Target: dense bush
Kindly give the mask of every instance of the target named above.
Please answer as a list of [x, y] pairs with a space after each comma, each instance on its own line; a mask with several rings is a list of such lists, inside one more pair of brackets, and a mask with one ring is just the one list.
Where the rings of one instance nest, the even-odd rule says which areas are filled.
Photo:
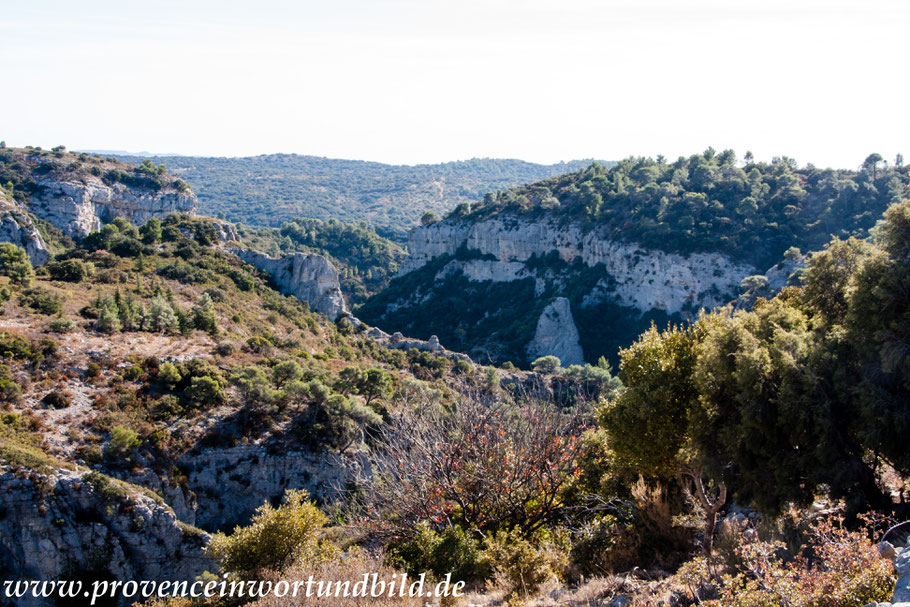
[[287, 491], [283, 505], [275, 508], [267, 502], [258, 508], [249, 525], [245, 527], [236, 527], [230, 535], [216, 533], [208, 547], [209, 554], [218, 561], [222, 571], [236, 574], [245, 577], [251, 577], [264, 570], [281, 571], [298, 564], [315, 564], [330, 554], [330, 547], [320, 540], [321, 530], [328, 520], [323, 513], [309, 501], [306, 491]]
[[66, 259], [68, 260], [57, 261], [49, 263], [46, 267], [49, 275], [52, 279], [77, 283], [89, 277], [93, 272], [93, 266], [77, 259]]
[[61, 334], [70, 332], [75, 328], [75, 324], [72, 320], [64, 318], [58, 318], [53, 320], [49, 323], [48, 328], [52, 332]]
[[31, 285], [35, 275], [30, 261], [24, 249], [7, 242], [0, 243], [0, 275], [9, 276], [12, 283], [27, 287]]
[[491, 573], [489, 558], [484, 552], [482, 543], [457, 526], [449, 526], [437, 532], [428, 522], [424, 521], [419, 524], [413, 537], [405, 541], [391, 544], [389, 550], [389, 560], [395, 566], [406, 570], [414, 576], [426, 572], [441, 578], [450, 572], [454, 580], [479, 581], [487, 579]]
[[19, 300], [20, 305], [26, 306], [37, 312], [47, 315], [57, 315], [62, 312], [63, 302], [62, 298], [56, 293], [40, 287], [24, 290]]
[[805, 287], [787, 289], [771, 300], [759, 300], [752, 311], [720, 312], [704, 316], [690, 328], [651, 329], [622, 354], [620, 376], [626, 389], [601, 411], [601, 421], [610, 434], [609, 443], [618, 460], [638, 472], [666, 479], [686, 473], [709, 516], [705, 540], [710, 543], [712, 511], [723, 505], [728, 487], [739, 502], [753, 504], [767, 512], [777, 512], [792, 502], [810, 504], [821, 490], [846, 501], [852, 513], [869, 507], [890, 508], [892, 499], [883, 491], [869, 453], [874, 453], [903, 474], [910, 474], [910, 461], [903, 439], [908, 431], [910, 353], [900, 345], [908, 340], [908, 269], [904, 253], [910, 232], [904, 228], [910, 201], [891, 207], [878, 231], [878, 244], [836, 240], [810, 258], [805, 274]]
[[12, 402], [18, 399], [22, 392], [21, 386], [13, 380], [9, 366], [4, 364], [0, 366], [0, 400], [7, 402]]
[[111, 429], [110, 436], [109, 451], [114, 457], [121, 458], [128, 458], [132, 451], [141, 445], [142, 441], [139, 437], [138, 433], [131, 429], [121, 426], [116, 426]]

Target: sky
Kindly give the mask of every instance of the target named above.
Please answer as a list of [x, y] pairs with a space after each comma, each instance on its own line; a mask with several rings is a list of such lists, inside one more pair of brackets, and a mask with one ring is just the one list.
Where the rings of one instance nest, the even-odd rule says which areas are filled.
[[786, 156], [821, 166], [855, 168], [872, 151], [892, 160], [898, 151], [910, 155], [909, 1], [901, 0], [272, 0], [216, 1], [0, 0], [0, 137], [9, 144], [221, 156], [243, 156], [282, 152], [407, 164], [428, 163], [479, 157], [515, 158], [544, 163], [583, 158], [612, 160], [630, 156], [688, 156], [710, 147], [753, 152], [758, 159]]

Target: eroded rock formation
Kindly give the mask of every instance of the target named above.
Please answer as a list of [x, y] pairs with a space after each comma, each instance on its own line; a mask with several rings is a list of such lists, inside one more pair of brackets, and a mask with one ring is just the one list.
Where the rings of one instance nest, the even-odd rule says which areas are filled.
[[265, 272], [271, 274], [276, 284], [283, 293], [292, 295], [308, 303], [311, 309], [324, 315], [333, 321], [347, 311], [340, 285], [338, 273], [334, 265], [321, 255], [308, 253], [293, 253], [277, 259], [261, 252], [245, 249], [231, 250], [242, 260]]
[[47, 221], [68, 235], [84, 236], [120, 216], [136, 225], [142, 225], [153, 216], [162, 219], [170, 213], [184, 213], [195, 216], [197, 204], [196, 196], [190, 191], [181, 192], [169, 187], [156, 190], [141, 188], [133, 188], [118, 182], [109, 185], [96, 176], [81, 174], [78, 180], [68, 181], [38, 179], [38, 192], [29, 200], [29, 209], [38, 217]]
[[564, 297], [559, 297], [549, 304], [542, 312], [538, 321], [534, 337], [527, 347], [529, 360], [533, 360], [540, 356], [551, 355], [558, 357], [563, 365], [584, 364], [584, 356], [579, 340], [579, 334], [573, 318], [569, 300]]
[[48, 260], [49, 254], [45, 241], [29, 216], [15, 201], [8, 196], [4, 190], [0, 189], [0, 242], [9, 242], [23, 248], [28, 255], [32, 264], [36, 266], [45, 264]]

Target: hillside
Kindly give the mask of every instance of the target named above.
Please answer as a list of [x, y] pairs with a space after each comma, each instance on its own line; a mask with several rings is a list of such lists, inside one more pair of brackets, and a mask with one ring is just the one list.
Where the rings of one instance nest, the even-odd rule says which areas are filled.
[[[693, 317], [699, 309], [733, 301], [752, 287], [782, 287], [798, 264], [799, 250], [817, 249], [831, 237], [866, 236], [886, 207], [910, 194], [908, 167], [890, 167], [872, 155], [860, 172], [799, 166], [786, 158], [770, 163], [737, 163], [733, 152], [708, 152], [671, 162], [641, 158], [625, 159], [611, 169], [596, 165], [574, 173], [490, 195], [477, 205], [461, 204], [442, 221], [414, 229], [409, 235], [408, 255], [389, 287], [366, 303], [359, 313], [366, 321], [423, 338], [436, 333], [445, 343], [483, 359], [528, 364], [554, 340], [554, 333], [581, 327], [577, 344], [562, 344], [561, 349], [576, 361], [596, 361], [601, 355], [616, 361], [616, 352], [651, 323]], [[560, 297], [569, 300], [569, 312], [554, 316], [543, 312]], [[787, 272], [775, 266], [790, 248]]]
[[[365, 221], [377, 227], [399, 234], [418, 223], [423, 213], [430, 210], [442, 216], [460, 202], [480, 200], [486, 193], [566, 173], [588, 165], [591, 161], [574, 161], [552, 165], [540, 165], [517, 160], [477, 159], [439, 164], [407, 166], [289, 154], [274, 154], [252, 157], [230, 158], [173, 156], [151, 158], [155, 164], [165, 164], [171, 172], [192, 185], [199, 198], [201, 213], [249, 225], [279, 227], [285, 222], [303, 217], [324, 220], [333, 219], [350, 223]], [[122, 156], [119, 158], [139, 164], [144, 158]]]
[[[219, 248], [212, 221], [175, 214], [137, 228], [121, 219], [62, 248], [47, 265], [33, 270], [24, 252], [9, 243], [0, 244], [0, 399], [5, 410], [0, 421], [0, 486], [4, 486], [1, 563], [6, 574], [56, 577], [71, 571], [80, 575], [195, 576], [214, 566], [202, 549], [209, 537], [196, 526], [212, 532], [247, 522], [262, 502], [280, 499], [285, 490], [306, 488], [314, 499], [331, 500], [364, 458], [364, 430], [381, 426], [388, 415], [416, 397], [445, 402], [483, 389], [486, 375], [468, 359], [434, 345], [412, 341], [396, 345], [346, 316], [335, 323], [308, 309], [307, 303], [278, 292], [272, 278]], [[98, 522], [117, 536], [109, 566], [83, 542]], [[46, 561], [36, 547], [44, 536], [58, 543], [60, 559]], [[19, 506], [46, 490], [41, 513]]]

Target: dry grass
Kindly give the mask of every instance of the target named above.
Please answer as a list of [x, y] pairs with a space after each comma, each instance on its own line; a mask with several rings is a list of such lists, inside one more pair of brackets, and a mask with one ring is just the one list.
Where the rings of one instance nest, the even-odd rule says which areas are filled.
[[[295, 567], [280, 575], [276, 574], [270, 577], [273, 581], [284, 580], [291, 581], [306, 580], [312, 575], [314, 580], [337, 582], [350, 582], [351, 586], [364, 579], [364, 575], [377, 574], [380, 580], [391, 580], [393, 575], [402, 573], [384, 565], [380, 559], [364, 554], [361, 554], [337, 561], [333, 561], [312, 567]], [[318, 604], [323, 607], [424, 607], [424, 600], [420, 598], [391, 598], [386, 596], [381, 598], [363, 597], [352, 598], [352, 597], [309, 599], [303, 597], [291, 598], [267, 597], [253, 603], [251, 607], [289, 607]]]

